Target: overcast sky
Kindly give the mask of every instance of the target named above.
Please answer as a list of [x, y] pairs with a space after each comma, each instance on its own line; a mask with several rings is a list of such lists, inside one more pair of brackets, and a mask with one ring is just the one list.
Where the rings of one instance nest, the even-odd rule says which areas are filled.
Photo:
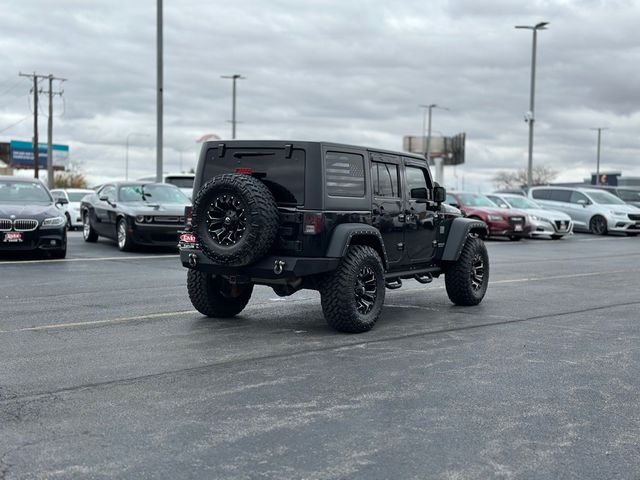
[[[472, 189], [491, 188], [491, 176], [499, 169], [526, 168], [528, 128], [522, 118], [528, 109], [532, 36], [530, 31], [513, 29], [516, 24], [532, 25], [543, 20], [550, 22], [549, 29], [538, 34], [538, 48], [534, 164], [543, 164], [560, 171], [559, 181], [580, 180], [596, 168], [596, 134], [591, 127], [607, 127], [602, 140], [602, 170], [620, 170], [626, 175], [640, 175], [640, 1], [448, 0], [416, 1], [282, 0], [189, 1], [164, 0], [165, 118], [165, 171], [179, 171], [182, 150], [183, 170], [195, 165], [198, 137], [211, 132], [230, 139], [231, 83], [219, 75], [239, 73], [247, 77], [238, 84], [238, 138], [324, 140], [401, 150], [403, 134], [420, 135], [423, 115], [417, 104], [437, 103], [451, 110], [433, 110], [433, 135], [467, 132], [466, 165], [445, 171], [447, 186]], [[73, 161], [79, 162], [93, 183], [124, 176], [125, 142], [129, 133], [147, 134], [130, 136], [130, 179], [155, 173], [156, 1], [29, 0], [0, 3], [2, 30], [0, 34], [0, 141], [32, 139], [28, 80], [17, 76], [19, 71], [52, 74], [70, 79], [64, 86], [64, 101], [55, 99], [54, 142], [69, 144]], [[40, 116], [41, 141], [46, 141], [46, 116]]]

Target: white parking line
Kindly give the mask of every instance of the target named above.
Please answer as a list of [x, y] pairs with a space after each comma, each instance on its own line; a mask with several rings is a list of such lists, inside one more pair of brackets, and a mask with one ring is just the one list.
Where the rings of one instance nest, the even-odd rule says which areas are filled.
[[25, 265], [45, 263], [55, 263], [74, 262], [89, 261], [87, 262], [96, 261], [141, 260], [149, 259], [168, 258], [178, 258], [178, 255], [174, 254], [166, 254], [162, 255], [127, 256], [109, 257], [95, 257], [77, 258], [57, 259], [33, 260], [0, 261], [0, 266], [5, 265], [21, 264]]

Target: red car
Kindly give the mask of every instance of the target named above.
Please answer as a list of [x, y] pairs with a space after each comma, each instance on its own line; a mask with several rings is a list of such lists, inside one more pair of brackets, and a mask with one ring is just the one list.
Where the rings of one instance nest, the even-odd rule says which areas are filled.
[[529, 235], [531, 228], [526, 213], [522, 211], [511, 209], [501, 209], [492, 201], [486, 196], [481, 194], [460, 192], [447, 192], [446, 203], [460, 209], [467, 217], [480, 219], [486, 223], [489, 228], [489, 236], [504, 236], [508, 237], [512, 240], [518, 240]]

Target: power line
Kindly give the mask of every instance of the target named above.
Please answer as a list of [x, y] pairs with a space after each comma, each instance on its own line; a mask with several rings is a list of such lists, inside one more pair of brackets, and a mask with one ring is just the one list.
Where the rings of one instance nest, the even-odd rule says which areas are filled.
[[26, 116], [20, 120], [2, 129], [0, 129], [0, 133], [2, 133], [21, 123], [30, 117], [30, 115], [28, 115]]

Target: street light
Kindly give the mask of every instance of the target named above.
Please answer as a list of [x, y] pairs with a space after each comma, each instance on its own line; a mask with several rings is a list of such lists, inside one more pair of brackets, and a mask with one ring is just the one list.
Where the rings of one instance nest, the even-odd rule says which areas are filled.
[[601, 141], [601, 134], [602, 130], [606, 130], [609, 128], [603, 127], [598, 127], [596, 128], [591, 128], [590, 130], [596, 131], [598, 132], [597, 141], [597, 157], [596, 180], [596, 185], [600, 185], [600, 163]]
[[449, 111], [448, 107], [443, 107], [436, 104], [431, 104], [429, 105], [419, 105], [419, 107], [424, 109], [423, 120], [423, 125], [422, 130], [423, 138], [425, 138], [425, 126], [427, 113], [428, 111], [428, 132], [426, 135], [426, 149], [425, 147], [423, 153], [428, 162], [430, 160], [431, 152], [431, 142], [432, 120], [432, 108], [438, 108]]
[[232, 127], [232, 139], [236, 139], [236, 81], [239, 79], [247, 79], [239, 74], [232, 74], [234, 75], [221, 76], [221, 78], [232, 79], [232, 121], [231, 119]]
[[129, 158], [129, 149], [130, 139], [132, 136], [136, 136], [149, 137], [150, 135], [142, 133], [136, 132], [132, 132], [127, 135], [126, 140], [126, 148], [125, 169], [125, 180], [128, 180]]
[[535, 121], [534, 109], [535, 89], [536, 50], [537, 38], [537, 31], [546, 29], [549, 22], [541, 22], [533, 26], [515, 26], [516, 29], [528, 29], [532, 30], [533, 34], [532, 57], [531, 66], [530, 104], [530, 108], [525, 117], [525, 121], [529, 123], [529, 135], [528, 158], [527, 181], [528, 188], [532, 187], [533, 165], [532, 167], [534, 121]]

